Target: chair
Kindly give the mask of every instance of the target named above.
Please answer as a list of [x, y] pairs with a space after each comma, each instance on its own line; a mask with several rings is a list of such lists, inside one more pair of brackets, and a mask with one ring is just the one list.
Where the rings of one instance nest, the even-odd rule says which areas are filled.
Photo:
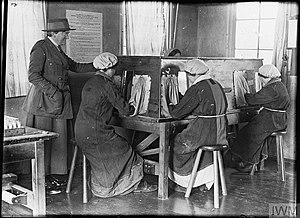
[[201, 155], [203, 150], [204, 151], [208, 151], [213, 153], [214, 176], [214, 208], [219, 208], [219, 171], [220, 173], [221, 185], [222, 189], [222, 193], [223, 195], [227, 195], [227, 191], [226, 187], [223, 162], [222, 156], [220, 152], [226, 150], [228, 147], [228, 145], [218, 144], [216, 145], [206, 145], [199, 147], [190, 178], [187, 189], [185, 195], [187, 199], [190, 195], [195, 179], [200, 160]]
[[[72, 183], [74, 172], [76, 159], [78, 151], [78, 145], [76, 145], [76, 143], [74, 139], [71, 139], [71, 143], [75, 144], [75, 146], [72, 160], [71, 167], [69, 175], [68, 180], [66, 191], [66, 193], [70, 193]], [[87, 203], [88, 202], [87, 191], [87, 166], [86, 157], [83, 153], [83, 203]]]
[[[286, 131], [276, 131], [278, 132], [274, 132], [269, 136], [272, 137], [276, 137], [277, 155], [277, 163], [278, 171], [281, 172], [282, 176], [282, 181], [285, 181], [285, 166], [283, 148], [283, 135], [287, 134], [286, 133]], [[257, 166], [255, 164], [250, 173], [250, 175], [254, 175], [255, 170], [257, 170]], [[264, 168], [264, 161], [261, 161], [260, 164], [260, 170], [263, 170]]]

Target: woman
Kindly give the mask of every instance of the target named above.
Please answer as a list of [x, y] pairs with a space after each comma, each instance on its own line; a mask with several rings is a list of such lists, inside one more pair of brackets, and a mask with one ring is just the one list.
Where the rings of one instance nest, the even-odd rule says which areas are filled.
[[67, 155], [68, 129], [71, 125], [71, 119], [73, 118], [72, 103], [70, 91], [68, 75], [70, 70], [77, 73], [97, 72], [92, 63], [77, 63], [69, 57], [62, 51], [60, 46], [64, 44], [69, 37], [69, 32], [72, 30], [69, 25], [68, 20], [64, 19], [58, 19], [48, 20], [47, 27], [44, 31], [48, 34], [45, 38], [36, 42], [31, 51], [30, 56], [30, 60], [28, 72], [28, 79], [31, 84], [30, 88], [23, 105], [23, 110], [27, 112], [26, 126], [32, 127], [48, 131], [59, 133], [59, 137], [45, 142], [45, 163], [46, 185], [48, 193], [60, 193], [67, 183]]
[[[170, 106], [170, 113], [173, 118], [177, 119], [181, 119], [189, 115], [193, 115], [197, 117], [190, 122], [186, 128], [175, 136], [174, 141], [174, 145], [171, 144], [170, 164], [170, 169], [169, 178], [177, 184], [174, 191], [184, 191], [187, 186], [197, 153], [197, 149], [202, 145], [227, 144], [226, 133], [227, 120], [225, 115], [227, 108], [227, 102], [225, 94], [221, 85], [207, 74], [209, 68], [202, 60], [194, 59], [187, 62], [186, 65], [185, 70], [188, 76], [189, 84], [193, 84], [188, 89], [178, 104], [173, 107]], [[204, 152], [198, 170], [194, 185], [194, 188], [205, 184], [207, 189], [210, 189], [213, 184], [214, 179], [213, 170], [212, 157], [211, 153]]]
[[143, 159], [133, 151], [131, 147], [124, 138], [117, 134], [114, 129], [109, 123], [116, 109], [122, 115], [131, 115], [134, 110], [120, 95], [118, 89], [113, 83], [112, 78], [115, 73], [115, 66], [118, 61], [117, 57], [111, 53], [105, 52], [96, 57], [93, 63], [95, 68], [100, 69], [94, 76], [87, 81], [82, 90], [82, 99], [76, 120], [75, 127], [75, 134], [76, 142], [86, 156], [90, 163], [91, 167], [91, 187], [92, 193], [96, 196], [105, 198], [119, 195], [123, 195], [132, 192], [148, 192], [157, 190], [157, 186], [147, 184], [146, 182], [142, 181], [143, 175]]
[[260, 67], [258, 71], [259, 80], [261, 81], [261, 89], [254, 94], [245, 93], [245, 99], [248, 105], [260, 105], [261, 108], [258, 114], [252, 118], [250, 122], [239, 131], [237, 138], [231, 149], [233, 156], [232, 160], [237, 163], [237, 169], [242, 172], [250, 172], [254, 163], [256, 164], [268, 157], [267, 152], [267, 147], [263, 145], [266, 138], [276, 131], [285, 129], [287, 126], [287, 116], [286, 111], [290, 103], [290, 99], [285, 85], [281, 82], [279, 70], [272, 64], [268, 64]]

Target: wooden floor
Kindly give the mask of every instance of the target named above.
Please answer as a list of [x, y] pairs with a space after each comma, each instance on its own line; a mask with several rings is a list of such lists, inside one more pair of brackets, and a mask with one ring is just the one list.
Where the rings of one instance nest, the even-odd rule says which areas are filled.
[[[125, 196], [120, 196], [104, 199], [94, 197], [89, 199], [88, 204], [82, 204], [82, 192], [81, 167], [76, 168], [73, 186], [70, 194], [63, 193], [56, 195], [47, 195], [47, 215], [157, 215], [178, 215], [183, 216], [187, 215], [204, 216], [228, 216], [249, 217], [274, 216], [280, 214], [282, 216], [289, 212], [293, 216], [291, 208], [295, 206], [296, 198], [296, 174], [293, 162], [286, 161], [286, 182], [281, 182], [281, 177], [276, 168], [277, 167], [275, 159], [269, 158], [265, 164], [265, 170], [257, 173], [253, 176], [239, 173], [233, 168], [226, 167], [225, 170], [228, 195], [220, 197], [220, 209], [213, 209], [213, 188], [205, 193], [194, 189], [189, 199], [184, 198], [184, 193], [180, 193], [169, 190], [169, 199], [165, 200], [157, 200], [157, 192], [149, 193], [132, 193]], [[25, 216], [25, 211], [18, 207], [2, 204], [2, 216]], [[30, 178], [19, 178], [19, 183], [30, 184]], [[153, 176], [149, 176], [145, 177], [153, 183], [157, 182], [157, 178]], [[291, 206], [285, 211], [288, 203]]]

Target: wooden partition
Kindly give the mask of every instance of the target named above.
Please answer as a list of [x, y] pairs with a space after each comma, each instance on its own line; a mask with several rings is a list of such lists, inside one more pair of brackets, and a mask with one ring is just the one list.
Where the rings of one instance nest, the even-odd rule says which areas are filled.
[[[149, 103], [147, 113], [143, 114], [143, 115], [155, 118], [163, 118], [161, 115], [161, 76], [167, 69], [170, 74], [178, 75], [178, 73], [184, 73], [186, 62], [194, 58], [198, 58], [204, 61], [210, 68], [209, 74], [222, 85], [225, 91], [229, 105], [228, 109], [235, 109], [233, 87], [233, 72], [237, 70], [245, 70], [249, 72], [257, 72], [259, 67], [262, 66], [262, 59], [249, 59], [227, 58], [190, 57], [170, 57], [148, 56], [119, 56], [119, 62], [117, 66], [117, 71], [116, 76], [119, 77], [119, 81], [120, 89], [125, 99], [129, 101], [132, 84], [132, 79], [134, 75], [147, 75], [151, 77], [151, 86]], [[254, 75], [250, 78], [254, 79]], [[191, 84], [187, 84], [186, 88]]]

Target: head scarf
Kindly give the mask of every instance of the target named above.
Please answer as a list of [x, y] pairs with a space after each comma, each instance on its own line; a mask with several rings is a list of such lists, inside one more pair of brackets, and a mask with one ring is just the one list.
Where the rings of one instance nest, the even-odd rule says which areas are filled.
[[261, 66], [258, 71], [259, 75], [263, 77], [270, 78], [277, 78], [281, 76], [281, 75], [278, 69], [272, 64], [267, 64], [262, 66]]
[[204, 63], [205, 62], [199, 59], [193, 59], [187, 62], [185, 67], [185, 71], [191, 74], [201, 75], [204, 74], [209, 71], [209, 67]]
[[97, 69], [104, 70], [112, 67], [118, 63], [118, 57], [113, 54], [108, 52], [104, 52], [96, 57], [93, 62], [93, 66]]

